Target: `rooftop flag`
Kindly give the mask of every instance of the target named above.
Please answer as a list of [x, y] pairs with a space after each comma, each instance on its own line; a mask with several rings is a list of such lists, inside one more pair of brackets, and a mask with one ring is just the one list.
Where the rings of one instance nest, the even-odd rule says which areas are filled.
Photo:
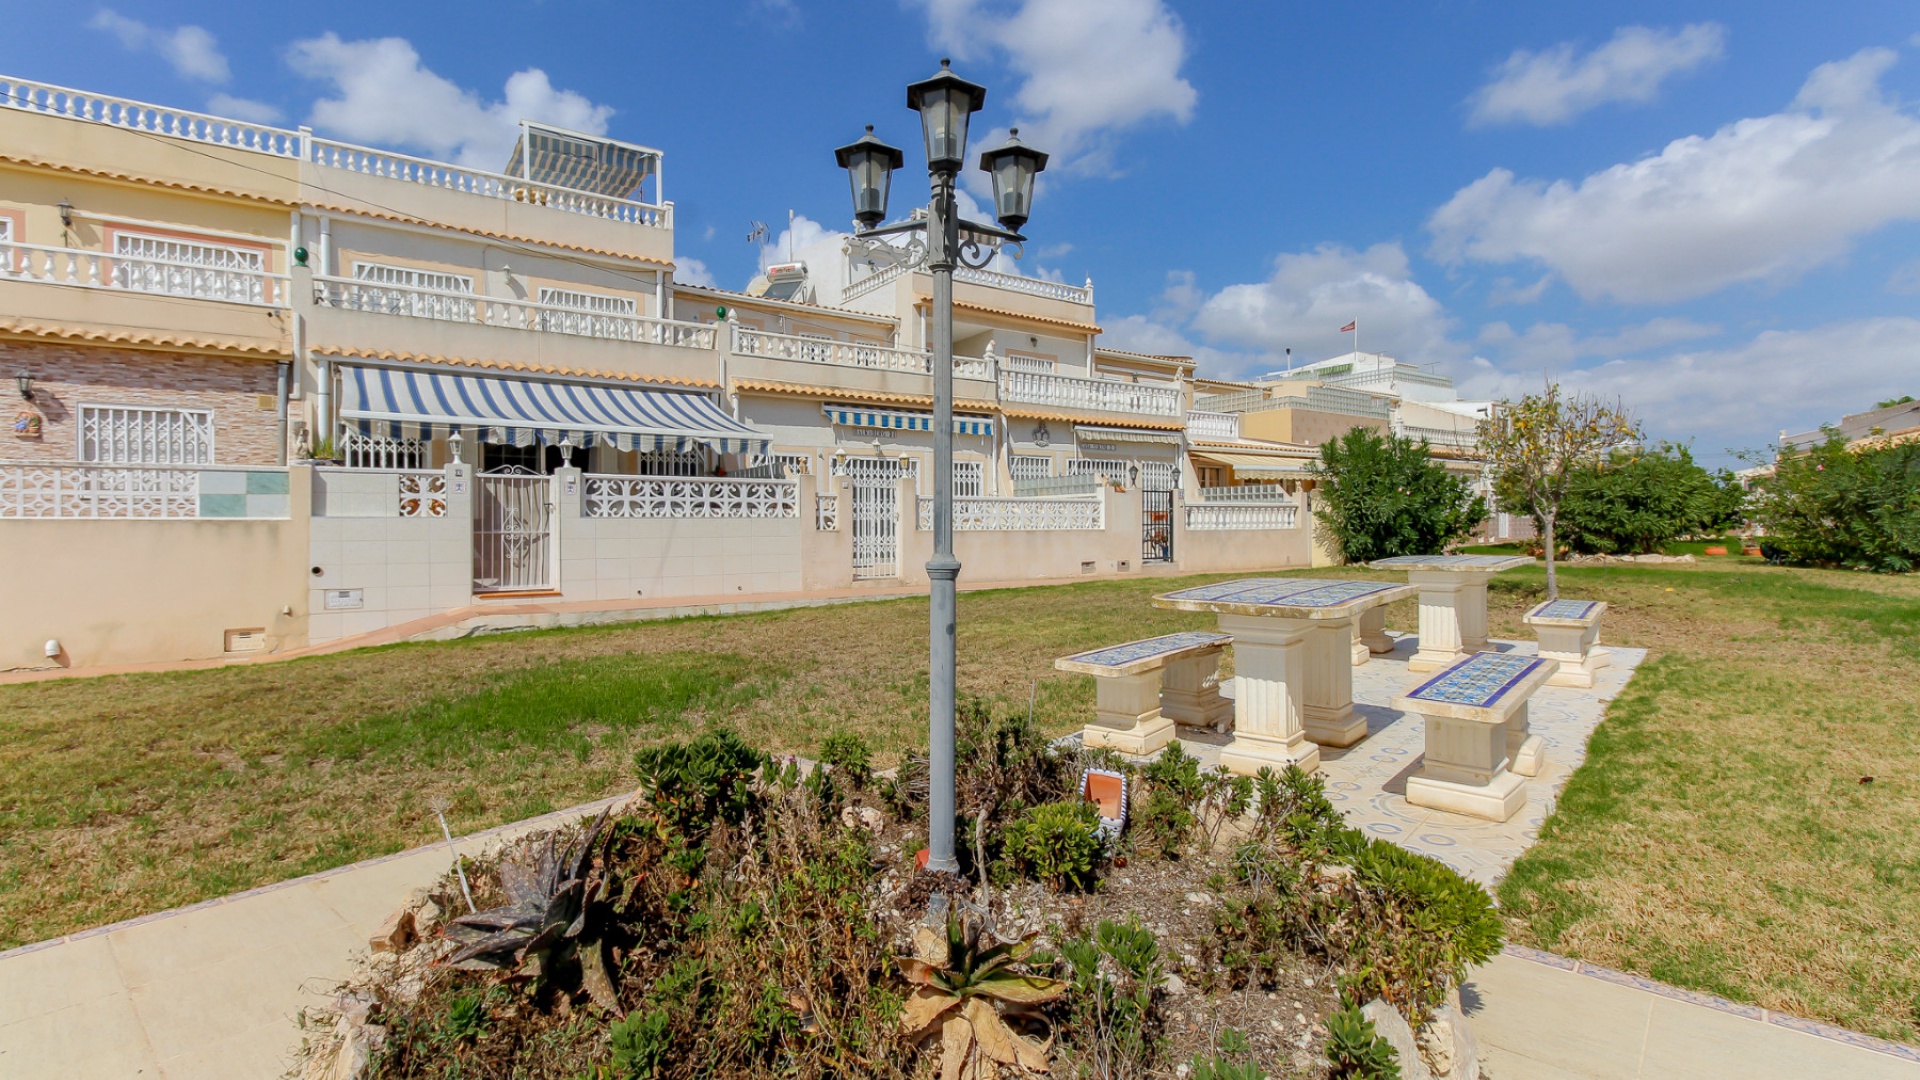
[[1341, 328], [1339, 332], [1343, 333], [1356, 331], [1357, 327], [1357, 320], [1353, 322], [1350, 322]]

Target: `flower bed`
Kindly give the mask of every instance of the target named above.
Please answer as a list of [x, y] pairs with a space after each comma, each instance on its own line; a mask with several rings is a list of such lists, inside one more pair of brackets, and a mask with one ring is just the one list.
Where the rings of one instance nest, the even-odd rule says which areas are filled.
[[[1468, 968], [1499, 949], [1500, 927], [1486, 893], [1441, 865], [1347, 829], [1315, 780], [1296, 771], [1244, 779], [1204, 772], [1174, 744], [1155, 762], [1135, 769], [1105, 753], [1051, 746], [1028, 722], [963, 708], [958, 801], [963, 873], [943, 876], [914, 869], [924, 837], [925, 760], [911, 755], [895, 777], [872, 776], [859, 740], [830, 740], [818, 769], [770, 761], [725, 731], [639, 754], [642, 790], [623, 807], [579, 826], [523, 839], [469, 870], [473, 911], [453, 875], [395, 913], [360, 977], [341, 991], [332, 1015], [314, 1017], [306, 1055], [313, 1075], [399, 1077], [509, 1076], [622, 1080], [677, 1077], [1140, 1077], [1185, 1074], [1222, 1080], [1268, 1076], [1388, 1076], [1393, 1052], [1357, 1008], [1431, 1032], [1458, 1018], [1446, 1001]], [[1079, 788], [1089, 765], [1130, 773], [1130, 828], [1109, 842]]]

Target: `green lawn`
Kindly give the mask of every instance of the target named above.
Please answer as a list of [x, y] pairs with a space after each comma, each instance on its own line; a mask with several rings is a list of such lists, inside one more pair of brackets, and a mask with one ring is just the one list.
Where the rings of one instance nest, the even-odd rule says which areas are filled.
[[[769, 749], [807, 754], [833, 731], [859, 731], [888, 753], [925, 741], [925, 602], [901, 601], [393, 647], [277, 664], [0, 687], [0, 948], [416, 846], [438, 835], [429, 804], [446, 797], [455, 830], [470, 831], [627, 789], [634, 747], [723, 721]], [[1920, 752], [1920, 580], [1782, 569], [1737, 556], [1694, 565], [1563, 568], [1563, 593], [1610, 601], [1605, 640], [1653, 650], [1626, 693], [1615, 702], [1543, 837], [1500, 890], [1516, 939], [1626, 970], [1895, 1038], [1920, 1041]], [[1090, 712], [1092, 680], [1051, 670], [1056, 655], [1209, 622], [1204, 616], [1151, 609], [1149, 593], [1209, 579], [1158, 578], [962, 595], [960, 633], [962, 689], [1035, 713], [1052, 730], [1069, 730]], [[1489, 590], [1492, 631], [1521, 637], [1519, 614], [1543, 595], [1538, 568], [1500, 575]], [[1412, 602], [1390, 609], [1389, 626], [1412, 629]]]

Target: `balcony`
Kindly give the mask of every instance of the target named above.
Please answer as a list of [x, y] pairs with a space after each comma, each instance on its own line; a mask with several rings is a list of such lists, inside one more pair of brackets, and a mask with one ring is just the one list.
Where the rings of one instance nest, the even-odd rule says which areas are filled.
[[1020, 403], [1178, 420], [1184, 414], [1183, 393], [1177, 388], [1035, 372], [1003, 370], [998, 374], [1002, 403]]
[[288, 349], [285, 321], [261, 316], [289, 306], [289, 278], [247, 267], [221, 266], [18, 243], [0, 243], [0, 312], [55, 326], [139, 328], [163, 338], [282, 353]]
[[1239, 417], [1232, 413], [1189, 410], [1187, 414], [1187, 430], [1190, 438], [1235, 440], [1239, 438]]
[[1433, 448], [1476, 450], [1478, 446], [1476, 431], [1425, 427], [1395, 422], [1392, 429], [1394, 434], [1413, 440], [1424, 440]]
[[572, 370], [718, 382], [715, 326], [599, 311], [477, 294], [443, 291], [315, 274], [310, 339], [317, 346], [456, 358], [524, 360]]
[[68, 286], [124, 290], [168, 296], [275, 307], [287, 307], [287, 276], [252, 269], [218, 266], [84, 250], [14, 243], [0, 243], [0, 277]]
[[[757, 330], [732, 323], [730, 370], [734, 376], [821, 387], [926, 396], [931, 394], [931, 353], [862, 342], [850, 342], [786, 335]], [[993, 398], [993, 363], [983, 358], [954, 357], [957, 398], [985, 402]]]

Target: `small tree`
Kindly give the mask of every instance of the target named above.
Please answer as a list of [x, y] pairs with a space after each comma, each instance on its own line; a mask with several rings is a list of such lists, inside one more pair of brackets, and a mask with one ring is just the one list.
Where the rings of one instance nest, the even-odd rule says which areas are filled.
[[1825, 443], [1779, 458], [1774, 475], [1760, 482], [1753, 517], [1767, 530], [1766, 546], [1786, 561], [1888, 572], [1911, 572], [1920, 568], [1920, 442], [1851, 450], [1841, 433], [1828, 429]]
[[[1731, 472], [1711, 473], [1694, 461], [1687, 446], [1664, 442], [1656, 447], [1614, 451], [1604, 459], [1578, 468], [1572, 476], [1556, 529], [1571, 550], [1589, 553], [1624, 554], [1657, 552], [1664, 544], [1684, 536], [1716, 534], [1738, 522], [1744, 492]], [[1533, 512], [1522, 498], [1511, 505]]]
[[1558, 383], [1549, 380], [1542, 395], [1528, 395], [1519, 402], [1502, 402], [1491, 417], [1478, 424], [1478, 443], [1496, 470], [1498, 490], [1512, 494], [1535, 515], [1540, 524], [1546, 559], [1547, 596], [1550, 600], [1558, 597], [1555, 567], [1556, 523], [1574, 476], [1583, 467], [1603, 465], [1610, 450], [1641, 437], [1641, 429], [1621, 404], [1608, 404], [1591, 395], [1563, 395]]
[[1430, 457], [1427, 443], [1393, 435], [1383, 436], [1359, 426], [1320, 447], [1321, 462], [1313, 468], [1318, 483], [1318, 521], [1331, 545], [1346, 562], [1356, 563], [1397, 556], [1437, 553], [1468, 535], [1486, 516], [1484, 499], [1471, 493], [1469, 479], [1451, 474]]

